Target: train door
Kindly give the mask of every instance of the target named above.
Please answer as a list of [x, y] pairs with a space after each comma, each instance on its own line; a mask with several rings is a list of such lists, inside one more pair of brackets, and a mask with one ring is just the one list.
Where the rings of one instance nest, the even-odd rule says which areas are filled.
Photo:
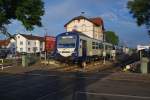
[[87, 41], [83, 40], [82, 41], [82, 57], [85, 58], [86, 58], [87, 54]]

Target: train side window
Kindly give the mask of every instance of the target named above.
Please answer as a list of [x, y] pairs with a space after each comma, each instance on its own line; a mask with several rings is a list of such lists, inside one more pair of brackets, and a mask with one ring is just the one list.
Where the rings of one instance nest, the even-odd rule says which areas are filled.
[[95, 42], [92, 42], [92, 45], [95, 45]]
[[93, 48], [94, 49], [96, 49], [94, 45]]
[[92, 49], [95, 49], [95, 45], [94, 46], [93, 44]]
[[100, 42], [99, 44], [99, 49], [102, 49], [103, 47], [103, 46]]
[[95, 42], [92, 42], [92, 49], [95, 49]]
[[96, 43], [96, 49], [98, 49], [98, 43]]

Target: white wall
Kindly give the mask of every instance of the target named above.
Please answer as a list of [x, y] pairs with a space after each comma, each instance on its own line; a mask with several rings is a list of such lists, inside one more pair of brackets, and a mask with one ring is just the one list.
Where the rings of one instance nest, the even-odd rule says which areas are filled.
[[74, 20], [67, 25], [66, 30], [67, 32], [71, 31], [76, 30], [80, 32], [84, 33], [88, 36], [92, 38], [99, 39], [99, 40], [103, 40], [103, 35], [102, 26], [96, 26], [91, 22], [85, 19], [81, 19], [79, 20]]
[[76, 30], [86, 34], [88, 36], [92, 38], [93, 38], [93, 30], [94, 32], [93, 28], [93, 24], [87, 20], [83, 19], [79, 20], [81, 21], [75, 20], [71, 22], [67, 25], [67, 33], [69, 31]]
[[94, 38], [96, 39], [103, 40], [103, 31], [102, 26], [95, 26], [94, 24]]
[[[23, 35], [18, 34], [17, 36], [16, 34], [17, 48], [17, 52], [21, 52], [32, 53], [44, 51], [45, 48], [43, 47], [45, 47], [44, 42], [40, 42], [39, 40], [29, 40], [22, 36]], [[23, 42], [23, 45], [19, 43], [22, 42]], [[21, 47], [22, 49], [24, 51], [21, 51]]]
[[[21, 35], [19, 34], [17, 35], [16, 36], [16, 40], [17, 48], [17, 52], [23, 52], [27, 52], [27, 42], [26, 44], [27, 41], [28, 40]], [[20, 42], [23, 42], [23, 44], [20, 44]], [[21, 50], [22, 47], [22, 51]]]

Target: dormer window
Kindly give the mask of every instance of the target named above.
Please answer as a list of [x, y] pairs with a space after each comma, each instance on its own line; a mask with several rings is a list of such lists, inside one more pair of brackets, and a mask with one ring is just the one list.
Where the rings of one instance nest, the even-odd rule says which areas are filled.
[[76, 24], [73, 28], [73, 30], [77, 30], [78, 28]]

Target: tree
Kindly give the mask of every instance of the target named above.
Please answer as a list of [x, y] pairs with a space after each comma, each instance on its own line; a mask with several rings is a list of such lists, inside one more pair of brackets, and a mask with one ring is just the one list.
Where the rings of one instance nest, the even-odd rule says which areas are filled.
[[10, 35], [7, 31], [6, 25], [11, 24], [12, 19], [13, 20], [17, 20], [22, 22], [22, 24], [26, 29], [30, 31], [34, 29], [34, 26], [38, 26], [41, 27], [42, 25], [41, 20], [41, 16], [45, 15], [44, 14], [44, 4], [42, 0], [0, 0], [0, 33], [10, 36]]
[[128, 1], [128, 5], [127, 3], [128, 9], [129, 9], [131, 14], [133, 14], [133, 17], [136, 18], [136, 21], [139, 26], [144, 25], [146, 25], [147, 28], [149, 33], [150, 33], [150, 0], [135, 0], [131, 1]]
[[106, 42], [110, 43], [114, 45], [118, 45], [119, 41], [119, 37], [115, 34], [116, 33], [111, 31], [107, 31], [104, 33], [105, 35]]

